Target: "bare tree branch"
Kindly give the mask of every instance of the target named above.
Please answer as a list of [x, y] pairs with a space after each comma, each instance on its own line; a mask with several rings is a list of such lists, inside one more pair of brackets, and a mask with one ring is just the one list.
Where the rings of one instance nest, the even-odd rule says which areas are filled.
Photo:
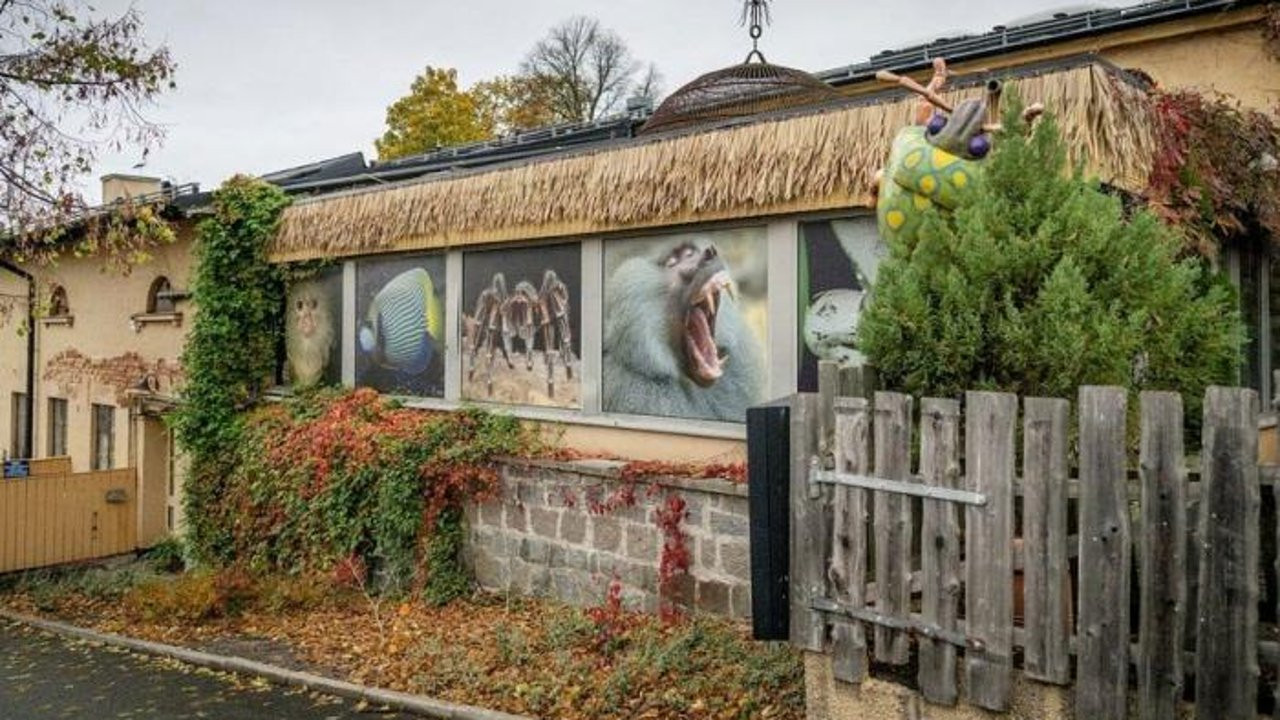
[[166, 47], [150, 48], [143, 42], [141, 17], [132, 9], [116, 17], [102, 18], [79, 0], [0, 0], [0, 234], [0, 256], [43, 259], [53, 251], [47, 229], [59, 227], [86, 205], [76, 186], [81, 177], [90, 171], [100, 150], [138, 144], [145, 150], [161, 139], [164, 130], [148, 121], [139, 109], [172, 85], [175, 66]]
[[546, 82], [550, 90], [550, 100], [556, 119], [567, 122], [597, 119], [614, 111], [636, 88], [636, 77], [640, 67], [619, 35], [611, 30], [601, 27], [599, 20], [577, 15], [554, 27], [531, 50], [522, 64], [522, 73]]

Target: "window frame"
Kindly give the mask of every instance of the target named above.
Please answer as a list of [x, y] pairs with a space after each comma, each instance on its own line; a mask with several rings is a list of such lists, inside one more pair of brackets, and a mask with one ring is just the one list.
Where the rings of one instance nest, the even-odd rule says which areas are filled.
[[[113, 405], [92, 403], [91, 417], [90, 470], [95, 471], [102, 471], [114, 469], [115, 463], [115, 412], [117, 408]], [[104, 464], [102, 441], [106, 437], [106, 455]], [[107, 427], [107, 433], [103, 433], [104, 422]]]
[[32, 453], [31, 439], [28, 435], [28, 415], [33, 409], [29, 403], [25, 392], [11, 392], [11, 428], [9, 453], [11, 458], [18, 459], [30, 459]]
[[[524, 419], [584, 427], [601, 427], [713, 439], [746, 440], [746, 424], [687, 418], [605, 413], [601, 407], [604, 264], [604, 242], [620, 239], [641, 239], [684, 232], [710, 232], [748, 227], [764, 227], [768, 262], [766, 377], [767, 399], [784, 397], [796, 392], [799, 356], [797, 323], [798, 251], [801, 221], [875, 216], [867, 208], [851, 207], [831, 210], [625, 230], [605, 234], [561, 235], [499, 243], [489, 243], [445, 248], [445, 386], [443, 398], [393, 396], [407, 407], [432, 410], [452, 410], [467, 406], [478, 406]], [[581, 333], [579, 358], [582, 381], [580, 409], [558, 408], [462, 400], [461, 313], [462, 308], [463, 256], [467, 252], [558, 245], [575, 242], [581, 245], [582, 280]], [[355, 388], [355, 334], [349, 329], [359, 326], [356, 314], [356, 264], [377, 255], [357, 255], [343, 259], [343, 287], [342, 384]], [[405, 249], [394, 254], [416, 254], [432, 251]]]
[[71, 316], [68, 293], [63, 285], [59, 284], [55, 284], [50, 288], [49, 301], [49, 309], [48, 316], [52, 318], [61, 318]]
[[66, 398], [54, 397], [48, 397], [47, 402], [48, 421], [47, 425], [48, 439], [46, 448], [49, 457], [62, 457], [68, 455], [67, 437], [69, 417], [69, 403]]
[[[173, 291], [171, 282], [166, 275], [159, 275], [154, 278], [149, 286], [145, 309], [147, 315], [173, 314], [177, 312], [176, 300], [170, 295]], [[166, 297], [160, 297], [161, 293], [165, 293]]]

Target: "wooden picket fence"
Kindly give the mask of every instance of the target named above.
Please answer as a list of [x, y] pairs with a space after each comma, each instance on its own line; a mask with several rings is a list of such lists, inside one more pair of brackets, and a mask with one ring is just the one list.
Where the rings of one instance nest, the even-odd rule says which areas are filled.
[[[917, 414], [911, 396], [877, 391], [872, 398], [837, 396], [843, 379], [825, 367], [819, 394], [797, 394], [791, 405], [790, 639], [796, 647], [830, 653], [834, 677], [846, 683], [862, 683], [872, 662], [915, 666], [918, 691], [930, 702], [946, 705], [962, 702], [997, 712], [1008, 709], [1016, 672], [1039, 682], [1073, 686], [1077, 719], [1126, 718], [1131, 702], [1141, 719], [1173, 718], [1193, 683], [1197, 719], [1256, 718], [1261, 664], [1280, 663], [1280, 644], [1259, 639], [1261, 544], [1263, 533], [1276, 537], [1277, 526], [1261, 527], [1259, 506], [1264, 482], [1274, 488], [1277, 468], [1258, 468], [1258, 394], [1242, 388], [1211, 388], [1205, 396], [1199, 478], [1189, 476], [1184, 450], [1182, 400], [1176, 393], [1150, 392], [1140, 395], [1140, 446], [1133, 474], [1126, 391], [1120, 388], [1082, 387], [1076, 404], [1077, 432], [1071, 433], [1071, 405], [1066, 399], [1024, 398], [1008, 394], [971, 391], [959, 400], [924, 398]], [[1265, 614], [1274, 621], [1276, 597]]]

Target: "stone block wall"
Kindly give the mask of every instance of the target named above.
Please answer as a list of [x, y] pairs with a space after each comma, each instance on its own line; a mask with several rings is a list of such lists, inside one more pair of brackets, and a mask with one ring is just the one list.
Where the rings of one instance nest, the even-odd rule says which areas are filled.
[[674, 493], [686, 502], [684, 521], [680, 525], [691, 560], [688, 573], [675, 578], [667, 596], [684, 606], [708, 613], [744, 618], [750, 615], [750, 571], [747, 493], [746, 486], [716, 479], [655, 478], [634, 484], [634, 501], [611, 509], [627, 486], [620, 478], [621, 463], [608, 461], [511, 463], [503, 464], [500, 498], [468, 509], [466, 560], [479, 584], [487, 589], [550, 597], [581, 606], [601, 605], [611, 579], [616, 576], [622, 585], [624, 605], [653, 612], [659, 608], [659, 567], [665, 537], [657, 522], [658, 508]]

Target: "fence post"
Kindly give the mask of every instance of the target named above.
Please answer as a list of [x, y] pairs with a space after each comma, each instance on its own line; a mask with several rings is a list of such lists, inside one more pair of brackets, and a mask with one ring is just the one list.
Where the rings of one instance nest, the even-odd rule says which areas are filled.
[[1076, 705], [1077, 717], [1101, 720], [1121, 720], [1126, 717], [1129, 628], [1130, 537], [1126, 472], [1126, 425], [1127, 397], [1123, 387], [1081, 387], [1079, 393], [1080, 436], [1079, 561], [1080, 568], [1078, 654]]
[[968, 488], [986, 496], [986, 507], [968, 506], [966, 514], [966, 616], [969, 637], [982, 643], [982, 650], [971, 650], [966, 653], [967, 694], [971, 703], [987, 709], [1001, 711], [1008, 708], [1012, 678], [1013, 612], [1012, 560], [1015, 436], [1017, 397], [1011, 393], [969, 392], [966, 397], [965, 439], [966, 443], [965, 472]]
[[1142, 392], [1141, 397], [1141, 435], [1140, 458], [1141, 494], [1140, 618], [1138, 672], [1138, 709], [1141, 720], [1160, 720], [1176, 716], [1183, 685], [1182, 650], [1186, 587], [1184, 558], [1186, 525], [1183, 408], [1180, 394], [1172, 392]]
[[821, 500], [811, 497], [810, 460], [816, 456], [818, 449], [818, 396], [810, 393], [795, 394], [791, 414], [791, 450], [790, 505], [791, 509], [790, 538], [790, 580], [789, 584], [790, 616], [790, 636], [792, 644], [803, 649], [816, 652], [823, 651], [825, 640], [825, 618], [811, 607], [811, 601], [825, 593], [824, 573], [830, 537], [824, 518]]
[[[961, 588], [958, 508], [954, 502], [925, 499], [922, 506], [922, 619], [946, 630], [956, 630], [958, 606]], [[960, 417], [960, 404], [955, 400], [926, 399], [922, 401], [921, 444], [921, 474], [926, 485], [958, 488], [960, 472], [958, 452]], [[925, 699], [933, 703], [951, 705], [956, 702], [956, 646], [939, 640], [920, 639], [918, 681]]]
[[[866, 491], [857, 488], [839, 487], [834, 490], [834, 538], [830, 576], [836, 600], [856, 609], [865, 607], [867, 532]], [[871, 467], [869, 450], [871, 418], [867, 399], [842, 397], [835, 400], [835, 468], [838, 472], [867, 475]], [[866, 642], [863, 622], [851, 618], [833, 622], [832, 671], [834, 678], [851, 683], [861, 683], [867, 672]]]
[[[909, 498], [896, 493], [880, 492], [874, 494], [876, 610], [887, 615], [906, 616], [910, 611], [910, 594], [912, 507]], [[911, 471], [911, 435], [912, 397], [898, 393], [876, 392], [875, 397], [875, 416], [873, 427], [875, 446], [874, 454], [875, 476], [882, 478], [904, 481], [908, 479]], [[879, 661], [894, 664], [906, 664], [909, 660], [909, 637], [906, 633], [877, 625], [875, 629], [875, 658]]]
[[1258, 394], [1252, 389], [1213, 387], [1206, 392], [1204, 411], [1201, 492], [1199, 519], [1200, 554], [1196, 665], [1196, 719], [1232, 720], [1256, 717], [1257, 663], [1257, 624], [1260, 490], [1258, 484], [1257, 451]]
[[1065, 399], [1027, 398], [1024, 402], [1023, 505], [1024, 573], [1025, 675], [1036, 680], [1065, 685], [1070, 682], [1068, 644], [1071, 616], [1067, 537], [1067, 455], [1069, 404]]

